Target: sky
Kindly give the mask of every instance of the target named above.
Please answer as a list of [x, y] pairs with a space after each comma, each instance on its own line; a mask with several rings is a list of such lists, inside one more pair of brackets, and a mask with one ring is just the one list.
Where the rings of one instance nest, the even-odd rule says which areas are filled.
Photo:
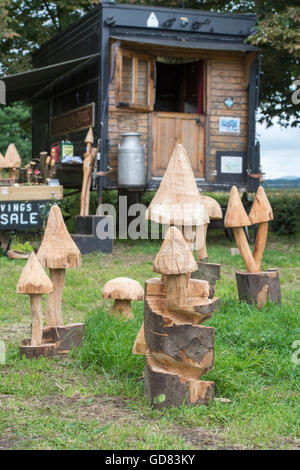
[[296, 176], [300, 178], [300, 127], [296, 128], [290, 128], [284, 129], [276, 124], [270, 128], [257, 124], [257, 137], [261, 144], [261, 164], [265, 179], [269, 179], [290, 176]]

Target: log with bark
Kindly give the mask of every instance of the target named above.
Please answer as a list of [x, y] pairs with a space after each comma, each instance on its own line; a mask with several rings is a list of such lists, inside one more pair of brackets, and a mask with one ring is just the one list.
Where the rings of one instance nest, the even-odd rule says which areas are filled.
[[138, 335], [139, 342], [134, 345], [133, 352], [137, 354], [145, 354], [145, 366], [144, 377], [145, 395], [150, 399], [153, 406], [160, 408], [185, 404], [206, 404], [213, 397], [214, 387], [213, 382], [201, 381], [201, 377], [212, 369], [214, 365], [214, 328], [203, 326], [203, 322], [210, 318], [218, 305], [218, 299], [208, 299], [209, 291], [209, 284], [205, 281], [190, 279], [189, 274], [198, 269], [197, 264], [191, 252], [180, 231], [172, 226], [166, 234], [166, 238], [155, 260], [153, 270], [163, 275], [161, 279], [152, 279], [146, 282], [144, 312], [144, 338]]

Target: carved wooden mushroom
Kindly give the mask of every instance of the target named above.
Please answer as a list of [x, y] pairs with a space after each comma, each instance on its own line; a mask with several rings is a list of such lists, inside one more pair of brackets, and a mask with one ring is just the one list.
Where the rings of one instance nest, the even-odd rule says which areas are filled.
[[[23, 270], [20, 278], [17, 284], [16, 291], [17, 294], [28, 294], [30, 297], [30, 301], [32, 317], [32, 336], [30, 345], [27, 345], [27, 352], [29, 347], [33, 348], [38, 347], [39, 355], [41, 355], [43, 330], [42, 305], [42, 295], [51, 293], [53, 290], [53, 285], [39, 262], [37, 257], [34, 252], [32, 252]], [[49, 344], [45, 346], [46, 352], [49, 348]]]
[[262, 186], [259, 186], [256, 195], [255, 199], [250, 212], [249, 217], [252, 225], [258, 224], [258, 230], [255, 243], [255, 247], [253, 255], [255, 261], [259, 272], [261, 269], [261, 263], [268, 236], [268, 223], [273, 220], [273, 211], [269, 201]]
[[46, 316], [46, 326], [63, 326], [62, 307], [62, 300], [65, 278], [65, 270], [68, 268], [79, 268], [81, 265], [81, 253], [72, 239], [65, 225], [60, 208], [56, 205], [52, 205], [50, 211], [44, 237], [38, 252], [38, 258], [44, 268], [49, 268], [50, 276], [54, 286], [53, 293], [49, 295]]
[[227, 209], [225, 216], [224, 224], [226, 228], [232, 228], [235, 238], [237, 246], [242, 257], [248, 272], [251, 273], [256, 273], [259, 271], [256, 264], [251, 251], [244, 231], [244, 227], [252, 225], [244, 208], [239, 195], [237, 187], [233, 186], [231, 190], [230, 197]]
[[209, 218], [200, 195], [194, 176], [192, 167], [185, 148], [180, 143], [175, 147], [169, 162], [168, 166], [157, 191], [146, 212], [145, 217], [157, 223], [165, 224], [170, 226], [174, 225], [178, 227], [182, 227], [182, 234], [192, 250], [196, 234], [195, 227], [204, 225], [209, 223]]
[[9, 168], [10, 170], [10, 178], [13, 183], [15, 182], [16, 176], [16, 168], [20, 168], [22, 162], [19, 154], [14, 144], [12, 142], [8, 147], [4, 158], [5, 162], [5, 168]]
[[167, 282], [167, 295], [168, 305], [170, 308], [182, 305], [186, 305], [187, 301], [187, 286], [189, 278], [187, 275], [197, 270], [198, 266], [189, 247], [185, 241], [181, 232], [175, 227], [170, 227], [166, 235], [166, 237], [156, 258], [153, 265], [153, 270], [166, 276]]
[[108, 281], [104, 286], [102, 290], [102, 295], [104, 299], [113, 299], [114, 303], [111, 309], [111, 315], [124, 319], [133, 319], [131, 301], [138, 301], [144, 299], [144, 290], [138, 281], [128, 278], [124, 277], [120, 277], [115, 279]]
[[[211, 197], [207, 196], [200, 195], [201, 201], [202, 201], [204, 205], [210, 220], [215, 220], [224, 218], [223, 217], [222, 211], [221, 207], [217, 201]], [[199, 261], [200, 260], [206, 260], [207, 258], [206, 240], [208, 224], [207, 222], [203, 227], [204, 233], [204, 243], [201, 248], [197, 247], [198, 243], [196, 241], [197, 256]]]

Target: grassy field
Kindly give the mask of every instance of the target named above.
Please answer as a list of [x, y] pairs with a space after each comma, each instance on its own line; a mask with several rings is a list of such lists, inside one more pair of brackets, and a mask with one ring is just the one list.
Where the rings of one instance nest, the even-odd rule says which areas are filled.
[[208, 406], [154, 411], [143, 397], [143, 357], [131, 355], [131, 348], [143, 319], [143, 302], [133, 302], [135, 319], [126, 323], [111, 318], [108, 314], [111, 303], [101, 299], [101, 289], [107, 280], [120, 276], [129, 276], [142, 282], [154, 276], [151, 265], [160, 246], [158, 241], [116, 242], [113, 255], [95, 254], [84, 256], [82, 269], [67, 271], [63, 305], [65, 322], [86, 321], [87, 333], [83, 346], [64, 359], [42, 359], [30, 361], [19, 357], [19, 346], [22, 339], [30, 336], [29, 298], [15, 294], [15, 287], [25, 262], [0, 257], [0, 339], [6, 343], [7, 353], [6, 364], [0, 366], [0, 449], [190, 449], [300, 449], [299, 421], [299, 386], [300, 366], [292, 362], [293, 342], [300, 339], [300, 237], [286, 238], [271, 237], [264, 258], [263, 269], [279, 267], [283, 298], [282, 306], [268, 305], [260, 311], [253, 307], [238, 303], [234, 273], [236, 269], [244, 269], [239, 256], [231, 256], [230, 247], [234, 246], [219, 232], [209, 232], [208, 250], [210, 261], [222, 263], [222, 280], [217, 283], [216, 295], [222, 299], [220, 310], [205, 324], [216, 328], [215, 369], [204, 377], [215, 382], [217, 399]]

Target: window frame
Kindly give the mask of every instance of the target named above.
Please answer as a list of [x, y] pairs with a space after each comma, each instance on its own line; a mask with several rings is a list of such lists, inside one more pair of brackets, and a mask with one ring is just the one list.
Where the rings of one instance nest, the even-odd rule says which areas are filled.
[[[131, 50], [126, 48], [120, 47], [117, 52], [116, 60], [117, 80], [116, 103], [116, 108], [132, 109], [142, 111], [153, 111], [154, 107], [154, 70], [155, 60], [153, 56]], [[122, 90], [123, 58], [124, 56], [132, 58], [132, 98], [129, 103], [122, 101]], [[139, 61], [147, 61], [148, 65], [148, 72], [147, 76], [148, 82], [147, 98], [148, 104], [138, 104], [137, 95], [138, 71]]]

